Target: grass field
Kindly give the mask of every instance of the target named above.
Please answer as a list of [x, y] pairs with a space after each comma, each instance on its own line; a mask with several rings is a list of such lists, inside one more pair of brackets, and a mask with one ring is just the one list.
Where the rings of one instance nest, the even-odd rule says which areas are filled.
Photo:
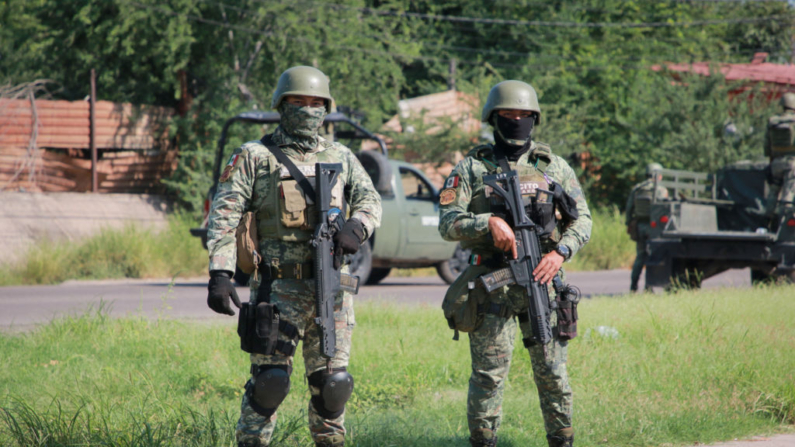
[[[9, 285], [55, 284], [70, 279], [157, 278], [172, 277], [177, 274], [184, 276], [197, 276], [205, 274], [207, 266], [207, 252], [203, 249], [199, 240], [189, 234], [189, 229], [197, 224], [193, 221], [177, 215], [170, 217], [168, 229], [159, 233], [131, 225], [119, 230], [107, 229], [95, 236], [81, 241], [41, 241], [32, 248], [21, 261], [11, 264], [0, 264], [0, 286]], [[565, 267], [569, 270], [597, 270], [629, 267], [634, 259], [635, 247], [626, 234], [623, 224], [623, 218], [616, 208], [594, 212], [594, 228], [591, 242]], [[394, 269], [392, 276], [433, 276], [437, 274], [435, 268], [418, 269]]]
[[[580, 307], [580, 337], [570, 344], [569, 369], [575, 394], [575, 422], [578, 446], [679, 446], [789, 430], [795, 422], [795, 286], [769, 287], [740, 290], [707, 290], [661, 295], [638, 295], [584, 300]], [[243, 384], [248, 374], [247, 356], [239, 350], [233, 319], [224, 324], [130, 318], [112, 319], [99, 309], [82, 317], [58, 320], [31, 333], [0, 336], [0, 446], [233, 446], [233, 433]], [[456, 343], [437, 308], [370, 305], [358, 305], [351, 370], [357, 383], [347, 416], [349, 446], [468, 446], [465, 406], [470, 363], [466, 336]], [[500, 436], [500, 447], [546, 446], [528, 356], [518, 341], [504, 405], [505, 416]], [[275, 446], [312, 446], [305, 421], [308, 393], [300, 360], [293, 374], [293, 390], [281, 408]]]
[[0, 264], [0, 286], [9, 285], [55, 284], [70, 279], [94, 279], [171, 277], [179, 273], [183, 276], [200, 275], [206, 272], [208, 259], [199, 239], [190, 235], [189, 230], [196, 222], [179, 215], [171, 215], [166, 230], [157, 232], [131, 224], [121, 229], [105, 229], [93, 237], [78, 241], [57, 241], [41, 240], [29, 250], [21, 261], [10, 264]]

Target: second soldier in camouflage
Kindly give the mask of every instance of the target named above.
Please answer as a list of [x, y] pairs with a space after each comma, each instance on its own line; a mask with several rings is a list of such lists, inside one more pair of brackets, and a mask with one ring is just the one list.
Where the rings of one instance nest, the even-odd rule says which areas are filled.
[[[239, 301], [229, 279], [236, 267], [235, 232], [243, 214], [250, 211], [256, 214], [261, 275], [273, 279], [262, 283], [270, 286], [269, 302], [279, 309], [281, 321], [273, 355], [250, 354], [251, 376], [242, 399], [241, 415], [237, 425], [236, 436], [239, 447], [263, 447], [269, 445], [276, 423], [277, 409], [289, 391], [295, 349], [299, 341], [303, 340], [303, 359], [312, 398], [308, 405], [310, 432], [317, 446], [340, 447], [344, 445], [344, 405], [350, 394], [341, 395], [330, 388], [340, 379], [352, 385], [353, 379], [346, 369], [349, 362], [352, 330], [355, 323], [351, 294], [340, 292], [335, 299], [336, 355], [329, 362], [321, 355], [318, 327], [314, 321], [316, 315], [312, 261], [313, 249], [308, 242], [312, 237], [318, 214], [297, 181], [264, 143], [278, 147], [307, 178], [313, 176], [315, 163], [342, 163], [342, 171], [331, 191], [331, 206], [345, 210], [349, 204], [350, 218], [335, 238], [337, 249], [349, 254], [355, 252], [380, 224], [381, 214], [380, 198], [359, 161], [347, 147], [320, 137], [318, 131], [332, 103], [326, 75], [311, 67], [294, 67], [282, 73], [271, 105], [280, 111], [281, 119], [279, 127], [263, 140], [245, 143], [235, 151], [223, 172], [211, 210], [208, 237], [211, 279], [209, 286], [208, 305], [217, 312], [235, 315], [229, 304], [230, 297], [239, 308]], [[263, 302], [264, 289], [254, 280], [251, 285], [252, 303]]]
[[[506, 162], [519, 175], [523, 197], [534, 196], [537, 189], [549, 189], [553, 182], [561, 186], [575, 202], [579, 217], [569, 222], [561, 222], [550, 236], [542, 239], [543, 257], [533, 274], [542, 284], [548, 284], [559, 271], [561, 264], [572, 257], [590, 238], [592, 221], [582, 190], [573, 170], [563, 159], [553, 154], [548, 146], [532, 141], [531, 134], [541, 115], [535, 91], [530, 85], [520, 81], [504, 81], [491, 89], [481, 119], [494, 127], [495, 144], [475, 147], [455, 168], [445, 183], [445, 188], [440, 195], [440, 232], [444, 239], [461, 243], [462, 247], [472, 249], [472, 263], [462, 275], [487, 273], [506, 266], [506, 258], [515, 254], [514, 234], [504, 219], [495, 213], [490, 196], [495, 195], [483, 184], [483, 176], [500, 171], [499, 165]], [[497, 446], [497, 433], [501, 423], [503, 392], [509, 372], [517, 329], [521, 331], [525, 340], [531, 339], [530, 323], [520, 318], [527, 310], [529, 303], [524, 287], [506, 286], [489, 293], [480, 285], [470, 289], [468, 300], [477, 300], [482, 323], [469, 333], [472, 371], [469, 383], [467, 413], [471, 446]], [[572, 393], [566, 369], [567, 343], [556, 338], [544, 348], [538, 344], [526, 343], [531, 360], [549, 445], [555, 447], [570, 447], [573, 443], [572, 412]], [[551, 324], [555, 325], [555, 315], [553, 311]]]

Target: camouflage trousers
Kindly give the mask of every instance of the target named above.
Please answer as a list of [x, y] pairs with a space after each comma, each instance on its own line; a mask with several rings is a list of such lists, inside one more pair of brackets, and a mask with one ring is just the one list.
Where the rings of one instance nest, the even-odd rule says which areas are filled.
[[636, 256], [631, 273], [631, 283], [630, 290], [636, 291], [638, 287], [638, 283], [642, 272], [648, 258], [647, 245], [651, 229], [649, 224], [645, 223], [638, 223], [637, 226], [638, 237], [636, 241]]
[[791, 207], [795, 206], [795, 155], [777, 157], [771, 161], [771, 173], [772, 181], [769, 188], [767, 200], [767, 214], [772, 217], [777, 214], [781, 213], [781, 207]]
[[[516, 318], [505, 318], [487, 313], [480, 327], [469, 334], [472, 372], [470, 376], [467, 406], [467, 417], [470, 432], [473, 438], [489, 438], [489, 435], [483, 436], [484, 432], [496, 432], [501, 424], [503, 392], [510, 368], [518, 325], [523, 337], [529, 337], [532, 333], [529, 323], [517, 323]], [[570, 386], [566, 367], [568, 342], [554, 339], [547, 346], [546, 357], [540, 344], [527, 349], [531, 359], [534, 380], [537, 388], [546, 432], [553, 435], [561, 430], [572, 426], [572, 391]], [[500, 304], [509, 303], [517, 312], [528, 307], [524, 290], [512, 286], [508, 292], [490, 296], [490, 301]], [[553, 310], [550, 323], [555, 326], [556, 316]]]
[[[310, 280], [275, 280], [272, 287], [271, 303], [275, 304], [281, 313], [281, 318], [296, 326], [303, 344], [302, 350], [306, 376], [327, 367], [326, 360], [320, 353], [320, 344], [318, 328], [314, 321], [316, 315], [314, 293], [314, 282]], [[352, 331], [355, 324], [352, 295], [340, 292], [335, 299], [336, 345], [336, 354], [332, 361], [332, 368], [347, 367], [350, 356]], [[278, 412], [274, 413], [270, 418], [266, 418], [255, 412], [249, 404], [247, 396], [244, 392], [241, 408], [241, 415], [236, 427], [236, 437], [238, 442], [253, 442], [258, 440], [262, 446], [269, 446], [276, 424]], [[319, 415], [310, 400], [308, 407], [309, 429], [315, 442], [330, 441], [345, 436], [344, 413], [335, 419], [325, 419]], [[277, 351], [275, 355], [268, 356], [257, 354], [250, 354], [250, 360], [253, 365], [293, 365], [293, 357], [284, 355]], [[279, 339], [297, 345], [298, 340], [290, 340], [279, 332]], [[310, 386], [310, 393], [314, 396], [320, 393], [320, 389]], [[256, 289], [252, 287], [252, 301], [256, 300]]]

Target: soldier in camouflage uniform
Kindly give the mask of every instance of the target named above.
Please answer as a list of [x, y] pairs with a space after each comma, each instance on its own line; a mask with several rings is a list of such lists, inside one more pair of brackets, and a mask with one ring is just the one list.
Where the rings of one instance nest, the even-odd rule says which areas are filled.
[[650, 209], [654, 198], [660, 199], [668, 198], [668, 192], [666, 188], [658, 186], [655, 193], [655, 174], [659, 182], [661, 175], [654, 172], [664, 169], [659, 163], [649, 163], [646, 170], [647, 179], [633, 187], [626, 204], [625, 215], [628, 235], [636, 242], [636, 255], [631, 274], [631, 282], [630, 291], [637, 292], [639, 279], [648, 257], [646, 246], [651, 231], [650, 222]]
[[[769, 217], [780, 216], [795, 206], [795, 93], [785, 93], [781, 99], [781, 105], [785, 111], [781, 114], [774, 116], [769, 119], [765, 142], [765, 155], [770, 157], [770, 168], [771, 172], [766, 211]], [[774, 226], [778, 226], [778, 222], [774, 222]]]
[[[504, 219], [494, 214], [489, 201], [490, 189], [483, 184], [483, 176], [497, 172], [501, 157], [520, 175], [523, 196], [534, 195], [536, 188], [549, 189], [552, 182], [559, 184], [575, 201], [579, 216], [576, 220], [559, 224], [551, 237], [542, 240], [543, 257], [533, 275], [542, 283], [549, 285], [553, 277], [559, 274], [562, 263], [570, 258], [589, 240], [592, 222], [585, 198], [574, 171], [562, 158], [553, 154], [549, 146], [533, 141], [531, 137], [533, 126], [540, 121], [540, 111], [535, 90], [522, 81], [504, 81], [491, 88], [481, 119], [494, 127], [495, 143], [475, 147], [455, 168], [445, 183], [445, 188], [440, 195], [440, 233], [445, 240], [460, 241], [462, 247], [472, 249], [473, 254], [468, 269], [477, 269], [485, 273], [504, 267], [508, 256], [516, 256], [514, 232]], [[517, 329], [516, 315], [531, 359], [549, 446], [570, 447], [573, 443], [572, 412], [572, 394], [566, 369], [567, 342], [555, 338], [544, 348], [533, 343], [529, 321], [525, 318], [529, 303], [524, 287], [505, 286], [489, 294], [480, 285], [471, 290], [468, 298], [485, 302], [482, 324], [469, 334], [472, 372], [469, 384], [467, 412], [471, 446], [497, 446], [497, 433], [501, 420], [503, 391], [509, 371]], [[555, 326], [555, 315], [553, 311], [551, 324]]]
[[[329, 376], [353, 381], [346, 369], [349, 361], [352, 330], [355, 324], [352, 299], [350, 293], [340, 292], [335, 299], [336, 355], [328, 366], [320, 351], [318, 326], [313, 322], [316, 315], [312, 261], [313, 251], [308, 241], [312, 237], [317, 214], [315, 205], [308, 202], [296, 181], [263, 142], [278, 146], [306, 177], [314, 177], [314, 165], [319, 162], [342, 163], [343, 169], [332, 191], [332, 206], [345, 210], [345, 204], [349, 204], [350, 218], [334, 238], [337, 249], [347, 254], [356, 252], [380, 224], [381, 212], [380, 198], [359, 161], [346, 146], [318, 137], [318, 130], [332, 104], [327, 77], [316, 68], [299, 66], [288, 69], [281, 76], [271, 104], [282, 114], [280, 124], [274, 132], [262, 140], [247, 142], [235, 151], [222, 174], [211, 210], [208, 237], [210, 279], [208, 305], [217, 312], [234, 315], [229, 302], [230, 298], [240, 307], [236, 294], [230, 280], [236, 265], [235, 232], [242, 215], [249, 211], [255, 212], [262, 262], [259, 269], [264, 283], [270, 276], [270, 301], [280, 312], [281, 322], [274, 355], [250, 354], [252, 378], [247, 382], [236, 432], [239, 447], [268, 446], [278, 417], [276, 410], [288, 393], [295, 349], [299, 340], [303, 340], [303, 357], [312, 398], [308, 406], [310, 432], [317, 446], [344, 446], [344, 400], [328, 403]], [[256, 303], [263, 289], [255, 278], [251, 283], [251, 300]]]

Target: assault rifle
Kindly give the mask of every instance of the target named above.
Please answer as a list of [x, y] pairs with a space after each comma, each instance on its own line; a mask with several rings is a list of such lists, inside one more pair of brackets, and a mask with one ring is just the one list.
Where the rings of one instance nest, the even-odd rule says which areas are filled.
[[336, 262], [339, 267], [335, 269], [334, 255], [335, 249], [333, 239], [334, 235], [342, 228], [345, 222], [344, 216], [338, 208], [330, 208], [331, 192], [342, 169], [342, 163], [316, 163], [315, 168], [316, 180], [315, 195], [319, 218], [311, 244], [315, 247], [314, 267], [316, 312], [317, 316], [315, 321], [319, 329], [321, 355], [326, 358], [329, 365], [336, 352], [336, 326], [334, 318], [334, 304], [336, 295], [343, 289], [354, 294], [358, 292], [359, 278], [341, 273], [342, 262]]
[[[538, 233], [541, 229], [528, 215], [525, 209], [518, 175], [516, 171], [512, 171], [483, 176], [484, 183], [492, 188], [494, 192], [503, 198], [511, 218], [509, 223], [514, 231], [517, 248], [517, 259], [507, 261], [510, 266], [481, 276], [480, 278], [486, 290], [490, 292], [504, 286], [516, 284], [525, 288], [530, 303], [527, 313], [532, 331], [532, 339], [545, 348], [552, 338], [552, 329], [550, 325], [550, 301], [547, 287], [534, 279], [533, 272], [541, 260], [542, 256]], [[556, 275], [557, 282], [561, 283]]]

